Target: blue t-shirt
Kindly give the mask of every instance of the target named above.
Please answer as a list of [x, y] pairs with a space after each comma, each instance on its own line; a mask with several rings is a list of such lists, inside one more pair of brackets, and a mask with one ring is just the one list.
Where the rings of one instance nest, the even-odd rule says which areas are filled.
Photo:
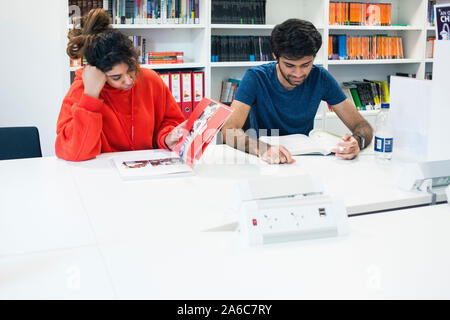
[[277, 76], [276, 66], [276, 62], [274, 62], [251, 68], [247, 71], [239, 86], [235, 99], [250, 106], [249, 120], [251, 129], [255, 129], [258, 137], [261, 129], [267, 129], [267, 134], [263, 131], [261, 135], [272, 135], [270, 130], [279, 129], [279, 135], [298, 134], [308, 134], [313, 129], [315, 116], [319, 105], [322, 99], [330, 105], [335, 105], [344, 101], [347, 97], [337, 82], [327, 70], [322, 67], [314, 65], [311, 70], [310, 74], [302, 84], [291, 90], [286, 90], [281, 84]]

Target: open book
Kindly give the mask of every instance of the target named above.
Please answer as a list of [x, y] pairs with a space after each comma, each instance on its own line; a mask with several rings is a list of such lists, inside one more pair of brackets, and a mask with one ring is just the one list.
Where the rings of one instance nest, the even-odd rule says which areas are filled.
[[207, 98], [203, 98], [202, 100], [196, 107], [186, 123], [184, 133], [172, 151], [159, 149], [153, 150], [130, 152], [126, 156], [116, 157], [113, 160], [120, 174], [124, 178], [133, 178], [157, 176], [171, 174], [188, 173], [193, 171], [194, 162], [200, 159], [208, 145], [222, 127], [225, 122], [232, 113], [232, 108]]
[[327, 155], [332, 153], [332, 149], [340, 148], [336, 145], [343, 140], [338, 136], [322, 130], [312, 130], [309, 134], [309, 136], [301, 134], [297, 134], [282, 136], [263, 136], [258, 139], [271, 145], [281, 145], [285, 147], [290, 151], [292, 155], [313, 154], [318, 154]]

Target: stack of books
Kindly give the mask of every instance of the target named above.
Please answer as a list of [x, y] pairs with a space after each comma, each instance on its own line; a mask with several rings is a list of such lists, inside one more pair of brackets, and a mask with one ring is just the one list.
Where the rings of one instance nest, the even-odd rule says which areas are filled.
[[147, 64], [177, 64], [184, 63], [184, 53], [182, 52], [149, 52], [147, 56]]

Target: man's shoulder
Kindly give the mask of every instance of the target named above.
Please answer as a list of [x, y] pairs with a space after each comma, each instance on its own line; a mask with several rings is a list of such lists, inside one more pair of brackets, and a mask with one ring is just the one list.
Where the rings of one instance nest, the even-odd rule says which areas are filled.
[[272, 74], [275, 70], [276, 66], [276, 62], [271, 62], [269, 63], [268, 63], [252, 67], [248, 69], [249, 74], [250, 73], [264, 75]]

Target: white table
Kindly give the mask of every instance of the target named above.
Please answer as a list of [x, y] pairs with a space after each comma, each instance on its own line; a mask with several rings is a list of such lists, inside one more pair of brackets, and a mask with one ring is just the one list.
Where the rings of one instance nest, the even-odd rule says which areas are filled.
[[0, 256], [28, 253], [96, 244], [95, 237], [75, 183], [68, 166], [67, 162], [53, 158], [0, 161]]
[[[330, 157], [296, 157], [297, 163], [293, 165], [272, 166], [262, 163], [256, 158], [224, 146], [211, 146], [196, 169], [196, 175], [191, 177], [130, 181], [122, 181], [110, 160], [112, 155], [105, 154], [92, 161], [73, 163], [51, 158], [8, 161], [0, 161], [0, 298], [36, 297], [87, 298], [226, 298], [230, 299], [348, 297], [366, 298], [393, 297], [448, 297], [449, 281], [443, 270], [448, 267], [446, 231], [448, 223], [445, 205], [412, 209], [413, 216], [401, 211], [350, 218], [351, 233], [348, 239], [324, 240], [249, 249], [239, 241], [237, 232], [200, 232], [219, 222], [226, 214], [229, 197], [238, 180], [260, 175], [277, 176], [309, 173], [321, 177], [327, 193], [343, 196], [350, 214], [428, 203], [432, 197], [420, 193], [399, 191], [394, 184], [400, 168], [395, 163], [385, 166], [379, 166], [369, 154], [352, 161], [345, 161]], [[82, 283], [74, 292], [72, 283]]]
[[444, 204], [350, 218], [350, 234], [346, 238], [317, 240], [257, 247], [249, 247], [240, 242], [239, 235], [233, 232], [211, 233], [185, 232], [181, 234], [167, 226], [159, 226], [164, 232], [149, 232], [145, 235], [131, 235], [125, 242], [123, 239], [100, 245], [119, 298], [124, 299], [450, 299], [450, 254], [449, 245], [450, 205]]

